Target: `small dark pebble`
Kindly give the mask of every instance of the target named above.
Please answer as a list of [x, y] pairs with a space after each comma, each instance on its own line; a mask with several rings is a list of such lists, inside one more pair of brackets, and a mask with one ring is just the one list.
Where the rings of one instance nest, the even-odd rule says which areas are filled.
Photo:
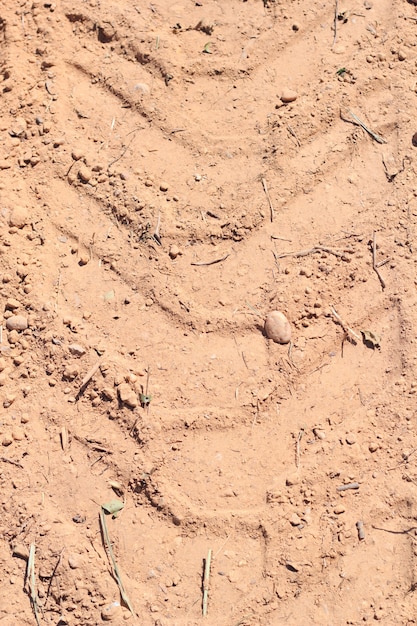
[[358, 537], [360, 541], [364, 540], [365, 538], [365, 534], [363, 526], [364, 526], [363, 522], [362, 521], [358, 521], [356, 524], [356, 526], [358, 533]]
[[413, 135], [412, 140], [412, 145], [415, 147], [417, 147], [417, 132]]

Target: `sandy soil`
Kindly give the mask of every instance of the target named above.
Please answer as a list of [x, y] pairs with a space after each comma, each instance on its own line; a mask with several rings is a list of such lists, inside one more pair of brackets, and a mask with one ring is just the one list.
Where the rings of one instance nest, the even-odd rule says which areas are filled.
[[[376, 620], [385, 625], [416, 625], [417, 587], [416, 285], [415, 222], [417, 214], [416, 155], [417, 6], [404, 0], [354, 0], [336, 3], [268, 0], [154, 0], [64, 0], [56, 2], [4, 0], [0, 12], [1, 81], [0, 160], [1, 286], [0, 427], [1, 531], [0, 626], [128, 624], [154, 626], [358, 625]], [[263, 328], [266, 314], [281, 310], [291, 323], [292, 341], [284, 345], [266, 338]], [[101, 507], [115, 500], [123, 507], [117, 517], [105, 515]], [[111, 542], [117, 573], [103, 537], [103, 518]], [[208, 587], [202, 581], [210, 550], [212, 557]], [[207, 616], [202, 615], [203, 588], [208, 589]]]

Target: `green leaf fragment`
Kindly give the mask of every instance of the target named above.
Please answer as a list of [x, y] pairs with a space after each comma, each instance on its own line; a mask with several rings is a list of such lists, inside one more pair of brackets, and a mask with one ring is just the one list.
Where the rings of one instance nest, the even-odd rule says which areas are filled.
[[152, 396], [141, 393], [140, 396], [140, 402], [142, 407], [145, 407], [149, 405], [152, 399]]
[[107, 503], [103, 504], [102, 503], [102, 508], [107, 514], [111, 514], [114, 518], [116, 518], [118, 514], [124, 507], [124, 503], [119, 500], [112, 500]]

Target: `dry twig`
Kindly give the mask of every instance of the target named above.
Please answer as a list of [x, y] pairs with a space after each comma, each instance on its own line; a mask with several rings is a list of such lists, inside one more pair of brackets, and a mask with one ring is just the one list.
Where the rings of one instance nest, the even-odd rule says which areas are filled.
[[373, 268], [377, 275], [380, 281], [382, 289], [385, 289], [386, 285], [379, 271], [379, 267], [386, 263], [387, 261], [388, 260], [385, 261], [381, 264], [376, 262], [376, 248], [377, 250], [376, 241], [376, 233], [374, 230], [373, 234], [372, 245], [372, 250]]
[[95, 374], [98, 370], [100, 365], [100, 360], [98, 360], [90, 369], [84, 377], [81, 383], [81, 385], [76, 397], [77, 402], [84, 392], [86, 387]]
[[46, 595], [46, 601], [47, 601], [50, 595], [51, 591], [52, 583], [56, 574], [58, 568], [60, 564], [65, 548], [63, 548], [58, 556], [58, 558], [51, 575], [50, 577]]
[[333, 46], [335, 45], [337, 38], [337, 31], [338, 13], [339, 15], [338, 6], [338, 0], [335, 0], [335, 5], [334, 24], [334, 31]]
[[203, 616], [207, 616], [208, 607], [208, 603], [209, 581], [211, 564], [212, 556], [212, 549], [209, 549], [207, 557], [205, 560], [204, 572], [203, 583], [203, 605], [202, 610]]
[[224, 256], [218, 259], [206, 262], [191, 262], [191, 265], [196, 266], [208, 266], [219, 263], [227, 259], [230, 255], [229, 253]]
[[1, 456], [0, 459], [0, 461], [5, 462], [20, 468], [23, 469], [23, 466], [19, 463], [10, 459], [6, 458], [8, 457]]
[[350, 249], [345, 249], [341, 251], [337, 251], [327, 247], [323, 246], [316, 246], [312, 248], [304, 250], [284, 253], [277, 255], [276, 258], [283, 258], [291, 256], [298, 257], [308, 256], [309, 254], [313, 254], [319, 252], [325, 252], [333, 255], [339, 258], [344, 258], [346, 253], [350, 253], [353, 251]]
[[158, 218], [157, 225], [154, 232], [153, 237], [158, 244], [158, 245], [162, 245], [162, 243], [159, 231], [161, 222], [161, 216], [159, 211], [158, 216]]
[[300, 443], [303, 435], [305, 431], [302, 427], [298, 434], [296, 441], [296, 466], [298, 470], [300, 463]]
[[261, 180], [263, 187], [265, 193], [267, 198], [270, 209], [270, 221], [273, 222], [275, 213], [274, 210], [272, 202], [267, 186], [266, 182], [264, 178], [261, 179]]
[[341, 108], [340, 113], [341, 119], [347, 122], [353, 123], [362, 127], [377, 143], [382, 144], [387, 143], [386, 140], [377, 134], [372, 130], [355, 114], [351, 110], [347, 110], [348, 114], [352, 117], [352, 120], [343, 117], [343, 113]]
[[114, 575], [115, 578], [119, 587], [121, 598], [125, 605], [130, 611], [133, 616], [136, 616], [133, 608], [131, 604], [128, 596], [125, 590], [117, 563], [115, 559], [107, 527], [104, 510], [101, 507], [100, 516], [100, 521], [102, 534], [105, 545], [106, 545], [109, 556], [112, 563]]
[[30, 546], [29, 558], [28, 559], [26, 574], [26, 581], [28, 585], [28, 592], [31, 600], [32, 606], [34, 613], [37, 626], [40, 626], [39, 612], [38, 597], [36, 588], [35, 569], [35, 552], [36, 548], [34, 542]]
[[344, 331], [348, 333], [352, 336], [358, 341], [361, 341], [361, 337], [346, 324], [346, 323], [340, 316], [333, 307], [329, 307], [332, 314], [336, 319], [342, 327]]
[[296, 141], [298, 147], [301, 147], [301, 144], [295, 132], [290, 125], [287, 125], [287, 128], [289, 132], [293, 137]]

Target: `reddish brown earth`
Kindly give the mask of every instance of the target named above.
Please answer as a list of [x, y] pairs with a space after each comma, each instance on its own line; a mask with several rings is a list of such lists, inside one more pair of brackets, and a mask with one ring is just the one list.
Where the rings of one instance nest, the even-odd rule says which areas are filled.
[[[388, 626], [417, 623], [417, 446], [416, 149], [417, 9], [404, 0], [338, 2], [335, 38], [335, 3], [263, 0], [191, 1], [78, 0], [57, 2], [5, 0], [0, 10], [1, 82], [0, 162], [1, 280], [0, 436], [1, 520], [0, 626], [23, 626], [42, 625], [90, 626], [102, 623], [160, 626], [357, 625], [375, 620]], [[104, 517], [131, 612], [123, 603], [100, 527], [101, 505], [116, 499], [126, 505], [116, 518]], [[283, 311], [292, 325], [292, 342], [280, 346], [263, 334], [264, 319], [271, 310]], [[202, 573], [210, 549], [212, 553], [207, 616], [202, 616]], [[29, 550], [35, 553], [33, 577], [27, 575]], [[359, 127], [358, 117], [375, 135]], [[351, 482], [358, 488], [337, 491]]]

